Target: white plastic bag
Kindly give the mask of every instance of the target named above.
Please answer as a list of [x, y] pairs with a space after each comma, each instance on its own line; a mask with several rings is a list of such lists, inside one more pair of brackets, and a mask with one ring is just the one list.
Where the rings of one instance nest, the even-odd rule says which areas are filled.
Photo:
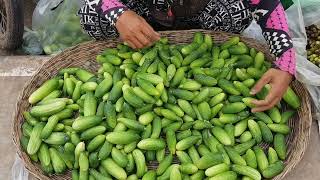
[[90, 40], [90, 37], [82, 31], [79, 17], [77, 16], [77, 12], [80, 7], [80, 0], [50, 0], [52, 1], [44, 0], [40, 0], [35, 9], [33, 15], [33, 19], [32, 30], [39, 32], [42, 46], [46, 54], [55, 54], [62, 51], [66, 48], [75, 45], [84, 41]]
[[27, 170], [25, 169], [24, 165], [18, 155], [16, 155], [16, 158], [14, 163], [12, 167], [11, 174], [12, 175], [11, 179], [14, 180], [28, 180], [29, 174]]
[[320, 22], [320, 17], [319, 19], [320, 11], [320, 1], [318, 0], [302, 0], [300, 1], [303, 14], [306, 27], [314, 24], [319, 24]]

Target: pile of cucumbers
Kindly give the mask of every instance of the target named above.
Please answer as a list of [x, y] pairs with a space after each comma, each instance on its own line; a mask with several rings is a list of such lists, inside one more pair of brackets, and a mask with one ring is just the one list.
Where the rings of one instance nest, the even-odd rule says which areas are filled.
[[[29, 96], [30, 110], [23, 113], [25, 120], [22, 126], [21, 146], [34, 162], [39, 162], [43, 171], [48, 174], [61, 174], [72, 169], [72, 180], [137, 179], [150, 180], [161, 179], [221, 180], [252, 179], [257, 180], [274, 177], [283, 171], [287, 152], [285, 138], [291, 130], [287, 123], [300, 105], [300, 100], [290, 87], [287, 91], [281, 103], [266, 112], [251, 113], [252, 99], [264, 99], [270, 88], [267, 84], [262, 91], [255, 96], [250, 95], [250, 90], [261, 76], [272, 66], [266, 61], [263, 53], [248, 47], [236, 36], [221, 44], [214, 43], [211, 36], [196, 32], [192, 44], [170, 45], [167, 38], [163, 38], [153, 46], [136, 51], [123, 44], [119, 44], [116, 48], [108, 48], [95, 58], [102, 65], [95, 73], [76, 67], [61, 69], [56, 77], [48, 80]], [[280, 107], [286, 103], [292, 109], [282, 112]], [[260, 147], [260, 143], [268, 143], [271, 147], [265, 150]]]
[[306, 30], [308, 38], [308, 42], [307, 49], [308, 60], [319, 67], [320, 67], [320, 31], [320, 27], [316, 25], [312, 25], [308, 27], [307, 26]]

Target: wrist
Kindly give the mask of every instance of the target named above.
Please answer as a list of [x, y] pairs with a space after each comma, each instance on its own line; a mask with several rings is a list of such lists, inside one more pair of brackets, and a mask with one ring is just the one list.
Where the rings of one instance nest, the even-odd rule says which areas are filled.
[[107, 19], [111, 24], [111, 25], [116, 26], [117, 22], [122, 15], [127, 11], [128, 11], [128, 8], [124, 6], [122, 7], [118, 7], [111, 10], [107, 12], [105, 16]]
[[283, 77], [285, 77], [287, 83], [290, 84], [295, 78], [295, 76], [289, 72], [284, 70], [282, 70], [279, 68], [273, 68], [277, 73], [278, 74]]
[[118, 17], [116, 22], [115, 23], [116, 28], [118, 25], [119, 27], [119, 24], [125, 23], [127, 21], [128, 17], [131, 12], [131, 10], [127, 9], [121, 13]]

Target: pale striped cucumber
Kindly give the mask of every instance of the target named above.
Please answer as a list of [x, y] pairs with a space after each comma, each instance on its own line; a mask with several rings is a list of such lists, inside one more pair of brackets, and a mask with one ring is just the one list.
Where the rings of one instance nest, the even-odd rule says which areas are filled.
[[115, 178], [120, 179], [125, 179], [127, 178], [127, 174], [126, 174], [125, 170], [115, 163], [111, 158], [107, 158], [107, 159], [102, 161], [101, 163], [104, 168], [106, 169], [109, 174]]
[[138, 140], [140, 137], [139, 135], [132, 131], [121, 131], [117, 132], [111, 132], [106, 135], [106, 140], [113, 144], [128, 144]]
[[59, 84], [59, 82], [57, 78], [54, 78], [47, 81], [43, 84], [35, 91], [31, 94], [28, 100], [30, 104], [34, 104], [38, 102], [44, 98], [48, 95], [53, 91], [57, 89]]
[[42, 142], [41, 139], [41, 134], [42, 130], [44, 127], [45, 126], [44, 123], [41, 122], [34, 126], [34, 127], [31, 133], [29, 141], [27, 147], [27, 151], [29, 155], [31, 155], [36, 154], [40, 147]]
[[246, 166], [234, 164], [233, 166], [232, 164], [232, 170], [239, 174], [250, 177], [251, 178], [255, 180], [261, 180], [261, 174], [255, 169], [248, 166]]
[[150, 151], [155, 150], [159, 150], [165, 148], [166, 144], [164, 140], [163, 139], [147, 138], [148, 139], [144, 139], [140, 141], [137, 145], [137, 147], [143, 150], [147, 150]]

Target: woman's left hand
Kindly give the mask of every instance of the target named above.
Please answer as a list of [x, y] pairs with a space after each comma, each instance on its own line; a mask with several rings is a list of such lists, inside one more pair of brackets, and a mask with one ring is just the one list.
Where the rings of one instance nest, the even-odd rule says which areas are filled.
[[292, 75], [287, 72], [276, 69], [269, 69], [261, 78], [251, 90], [251, 94], [254, 95], [262, 90], [262, 89], [266, 84], [270, 84], [271, 88], [268, 94], [264, 100], [255, 100], [251, 102], [256, 105], [255, 106], [252, 110], [252, 112], [259, 112], [264, 111], [270, 109], [275, 105], [281, 100], [283, 95], [286, 91], [293, 78]]

